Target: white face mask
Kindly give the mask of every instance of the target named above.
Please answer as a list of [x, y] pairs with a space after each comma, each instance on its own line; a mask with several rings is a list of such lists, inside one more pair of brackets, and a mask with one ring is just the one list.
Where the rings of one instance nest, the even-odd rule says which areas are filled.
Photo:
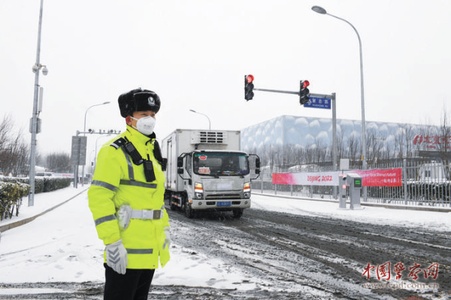
[[137, 129], [140, 132], [145, 135], [149, 135], [153, 133], [155, 127], [156, 121], [156, 119], [150, 116], [146, 116], [148, 117], [143, 117], [139, 119], [137, 119], [133, 117], [131, 117], [132, 119], [137, 120], [136, 127], [133, 128]]

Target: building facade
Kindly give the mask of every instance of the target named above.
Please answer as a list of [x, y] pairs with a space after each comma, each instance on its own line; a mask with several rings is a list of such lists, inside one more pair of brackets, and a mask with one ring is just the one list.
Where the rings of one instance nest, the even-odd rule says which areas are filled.
[[[275, 157], [282, 155], [277, 164], [290, 165], [324, 161], [331, 161], [333, 124], [331, 119], [283, 115], [241, 130], [241, 148], [245, 151], [260, 154], [264, 163], [271, 164]], [[419, 151], [450, 151], [451, 135], [443, 131], [443, 127], [424, 125], [378, 122], [366, 121], [367, 161], [398, 158], [413, 157], [418, 155]], [[341, 119], [336, 119], [337, 157], [359, 160], [361, 156], [361, 121]], [[291, 156], [313, 156], [313, 161], [300, 161]]]

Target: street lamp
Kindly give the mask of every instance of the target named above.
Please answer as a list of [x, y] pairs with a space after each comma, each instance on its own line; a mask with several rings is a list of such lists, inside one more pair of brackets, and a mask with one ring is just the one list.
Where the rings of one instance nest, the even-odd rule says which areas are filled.
[[95, 104], [87, 108], [85, 112], [84, 121], [83, 135], [85, 135], [86, 131], [86, 122], [87, 114], [90, 108], [91, 109], [93, 107], [98, 106], [105, 105], [110, 103], [110, 101], [107, 101], [102, 103], [96, 104]]
[[96, 161], [98, 150], [98, 141], [102, 138], [109, 137], [113, 134], [114, 134], [118, 133], [114, 130], [109, 130], [106, 136], [100, 135], [96, 140], [94, 154], [94, 158], [93, 165], [91, 169], [91, 174], [93, 174], [96, 166]]
[[208, 119], [209, 125], [209, 130], [211, 130], [211, 123], [210, 119], [207, 115], [196, 111], [192, 109], [190, 109], [191, 112], [199, 114], [204, 116]]
[[[86, 124], [87, 114], [90, 109], [96, 106], [98, 106], [105, 105], [110, 103], [110, 101], [106, 101], [106, 102], [95, 104], [87, 108], [85, 112], [84, 119], [83, 136], [87, 135], [86, 134]], [[85, 162], [82, 167], [82, 186], [84, 185], [84, 181], [85, 173], [84, 175], [85, 167], [86, 162]], [[86, 152], [86, 149], [85, 150]], [[78, 169], [78, 166], [77, 167]], [[78, 171], [77, 172], [78, 174]]]
[[[360, 36], [356, 28], [348, 21], [344, 19], [328, 13], [325, 9], [319, 6], [312, 6], [312, 10], [320, 14], [325, 14], [345, 22], [350, 25], [357, 35], [358, 40], [359, 44], [360, 62], [360, 78], [361, 100], [361, 115], [362, 121], [361, 139], [362, 165], [362, 169], [367, 169], [366, 156], [366, 141], [365, 116], [364, 93], [364, 87], [363, 66], [363, 62], [362, 45]], [[366, 200], [366, 193], [365, 198]]]
[[34, 92], [33, 105], [33, 109], [30, 127], [31, 138], [30, 153], [30, 166], [29, 177], [30, 191], [28, 197], [28, 206], [34, 206], [35, 182], [36, 151], [37, 140], [36, 135], [40, 129], [38, 116], [40, 111], [39, 110], [38, 100], [39, 96], [39, 75], [41, 70], [44, 76], [48, 74], [48, 70], [45, 65], [41, 65], [40, 60], [41, 29], [42, 27], [43, 5], [43, 0], [41, 0], [40, 4], [40, 8], [38, 28], [37, 48], [36, 55], [36, 62], [32, 69], [32, 70], [35, 75]]

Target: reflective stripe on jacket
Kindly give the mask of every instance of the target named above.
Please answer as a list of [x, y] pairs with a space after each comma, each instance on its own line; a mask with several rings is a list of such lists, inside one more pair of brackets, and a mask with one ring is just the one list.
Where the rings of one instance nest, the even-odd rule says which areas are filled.
[[[104, 145], [100, 150], [98, 154], [92, 183], [88, 191], [88, 203], [94, 219], [98, 236], [107, 245], [115, 242], [121, 239], [127, 251], [128, 264], [127, 269], [158, 269], [158, 261], [163, 267], [169, 260], [169, 246], [165, 243], [166, 239], [165, 229], [169, 228], [169, 218], [164, 206], [165, 177], [160, 165], [153, 155], [154, 140], [140, 133], [128, 125], [127, 130]], [[121, 148], [116, 148], [110, 145], [121, 137], [128, 139], [140, 153], [143, 159], [151, 159], [156, 179], [151, 182], [146, 182], [143, 164], [139, 165], [134, 164], [128, 154]], [[162, 210], [162, 217], [158, 219], [140, 219], [133, 218], [125, 230], [120, 229], [116, 213], [122, 205], [128, 205], [134, 210]]]

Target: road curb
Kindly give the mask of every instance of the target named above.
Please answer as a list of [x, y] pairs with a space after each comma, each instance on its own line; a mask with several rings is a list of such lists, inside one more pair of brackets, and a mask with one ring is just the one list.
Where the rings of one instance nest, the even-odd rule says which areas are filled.
[[38, 217], [43, 215], [49, 212], [66, 203], [75, 198], [87, 190], [87, 188], [74, 195], [70, 198], [52, 207], [51, 207], [44, 211], [36, 215], [7, 224], [0, 226], [0, 234], [10, 229], [23, 225], [32, 221]]

